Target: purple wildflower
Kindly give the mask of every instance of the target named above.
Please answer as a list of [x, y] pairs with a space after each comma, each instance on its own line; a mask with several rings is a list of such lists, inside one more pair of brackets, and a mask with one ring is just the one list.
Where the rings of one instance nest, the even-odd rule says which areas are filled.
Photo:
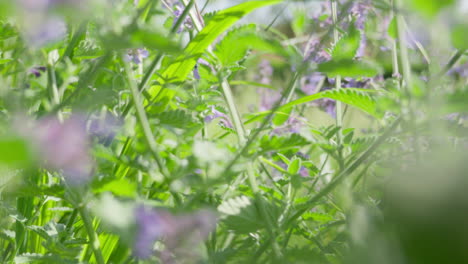
[[197, 63], [194, 68], [193, 71], [193, 75], [195, 79], [199, 80], [201, 78], [199, 70], [200, 69], [200, 65], [204, 65], [211, 69], [211, 72], [215, 72], [214, 68], [210, 63], [205, 60], [201, 58], [200, 57], [197, 61]]
[[271, 84], [271, 79], [274, 70], [269, 61], [264, 59], [261, 62], [259, 65], [259, 71], [260, 83], [263, 84]]
[[25, 38], [32, 46], [39, 47], [43, 46], [50, 43], [58, 41], [62, 39], [66, 36], [67, 30], [65, 23], [62, 18], [56, 17], [48, 17], [39, 20], [41, 21], [31, 21], [27, 25], [25, 29]]
[[118, 129], [122, 126], [122, 121], [111, 114], [107, 114], [106, 116], [93, 118], [90, 121], [89, 128], [88, 130], [90, 135], [97, 137], [102, 144], [107, 145], [114, 139]]
[[368, 1], [357, 1], [352, 4], [352, 5], [349, 10], [349, 12], [355, 19], [355, 25], [360, 31], [364, 31], [365, 25], [367, 18], [369, 12], [372, 6]]
[[[174, 21], [172, 26], [175, 26], [178, 21], [184, 10], [179, 3], [175, 3], [173, 7], [174, 7], [173, 13], [175, 17]], [[193, 23], [190, 17], [188, 15], [184, 20], [181, 26], [177, 29], [177, 33], [181, 33], [184, 29], [184, 27], [189, 30], [193, 28]]]
[[30, 68], [28, 72], [36, 77], [40, 77], [44, 71], [45, 72], [47, 69], [47, 68], [43, 66], [36, 66], [34, 67]]
[[319, 92], [320, 84], [324, 82], [325, 77], [322, 73], [315, 72], [307, 76], [301, 78], [301, 90], [307, 95], [315, 94], [315, 93]]
[[164, 212], [157, 212], [149, 208], [142, 206], [136, 208], [135, 215], [136, 218], [137, 232], [134, 245], [134, 253], [138, 258], [145, 259], [150, 257], [153, 253], [153, 246], [155, 242], [163, 236], [164, 232], [164, 227], [167, 223], [165, 222], [169, 216]]
[[302, 166], [301, 167], [299, 171], [299, 174], [300, 176], [305, 178], [306, 177], [310, 176], [309, 170], [306, 167]]
[[133, 63], [138, 64], [142, 63], [143, 59], [147, 58], [149, 55], [149, 51], [143, 48], [138, 48], [136, 49], [129, 49], [125, 57], [125, 60], [129, 62], [130, 61], [135, 62]]
[[[260, 103], [259, 110], [262, 111], [270, 110], [277, 101], [281, 98], [281, 94], [277, 91], [262, 87], [256, 89], [260, 96]], [[262, 60], [259, 65], [259, 75], [257, 78], [259, 83], [267, 85], [271, 84], [272, 80], [271, 80], [274, 70], [269, 61], [267, 60]]]
[[318, 64], [331, 60], [331, 56], [322, 46], [319, 40], [317, 39], [313, 39], [307, 43], [306, 51], [304, 55], [305, 59], [306, 60], [310, 60]]
[[280, 135], [285, 134], [291, 134], [289, 133], [295, 134], [299, 134], [304, 124], [304, 121], [298, 118], [290, 116], [286, 123], [281, 126], [274, 129], [273, 128], [272, 134]]
[[200, 80], [200, 76], [198, 62], [195, 66], [193, 71], [193, 75], [196, 80]]
[[211, 112], [212, 114], [205, 117], [205, 122], [208, 123], [209, 123], [215, 119], [220, 118], [220, 123], [225, 127], [229, 128], [233, 128], [233, 126], [227, 115], [219, 111], [213, 106], [212, 105]]
[[269, 110], [281, 99], [281, 95], [280, 92], [266, 88], [260, 88], [256, 91], [259, 93], [260, 97], [260, 103], [259, 110], [261, 111], [265, 111]]
[[90, 180], [93, 164], [89, 146], [90, 144], [89, 138], [86, 132], [85, 121], [81, 117], [73, 116], [62, 123], [58, 119], [51, 117], [42, 119], [38, 121], [28, 123], [20, 120], [17, 126], [18, 131], [29, 140], [38, 154], [43, 160], [44, 165], [51, 169], [62, 171], [67, 181], [72, 184], [84, 184]]
[[152, 256], [154, 243], [158, 240], [163, 239], [166, 249], [160, 254], [164, 262], [171, 262], [172, 256], [182, 244], [188, 242], [192, 244], [196, 243], [205, 239], [214, 228], [216, 224], [216, 216], [210, 211], [202, 210], [190, 215], [175, 216], [166, 211], [153, 209], [142, 206], [138, 206], [135, 213], [137, 231], [134, 246], [134, 253], [138, 258], [145, 259]]
[[450, 70], [449, 70], [447, 74], [451, 76], [458, 76], [461, 78], [468, 78], [468, 63], [466, 63], [459, 66], [455, 67]]
[[327, 113], [334, 118], [336, 118], [336, 101], [328, 98], [322, 98], [319, 103], [319, 107]]

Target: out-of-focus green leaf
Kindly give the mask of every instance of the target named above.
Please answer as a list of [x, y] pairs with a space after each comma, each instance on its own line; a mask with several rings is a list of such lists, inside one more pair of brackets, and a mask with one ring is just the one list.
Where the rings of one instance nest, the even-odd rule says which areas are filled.
[[348, 31], [347, 34], [340, 38], [332, 50], [331, 55], [334, 60], [340, 60], [353, 59], [356, 55], [357, 50], [359, 49], [361, 37], [360, 33], [355, 26], [352, 25]]
[[460, 50], [468, 50], [468, 23], [464, 23], [466, 24], [459, 24], [454, 27], [452, 31], [452, 42], [455, 48], [459, 49]]
[[98, 187], [97, 186], [94, 190], [95, 193], [110, 192], [114, 193], [115, 195], [129, 197], [133, 197], [136, 195], [137, 187], [135, 182], [132, 182], [126, 178], [121, 178], [123, 179], [116, 179], [109, 182], [104, 183]]
[[31, 157], [30, 150], [27, 143], [23, 139], [14, 137], [5, 137], [0, 139], [0, 164], [12, 166], [24, 166], [31, 161]]
[[237, 62], [243, 59], [249, 49], [273, 53], [281, 55], [286, 55], [286, 50], [280, 43], [262, 36], [261, 32], [258, 32], [255, 25], [251, 24], [230, 31], [222, 41], [217, 45], [214, 52], [224, 67], [230, 67], [236, 65]]
[[319, 64], [318, 67], [318, 71], [323, 73], [330, 77], [342, 76], [343, 77], [351, 77], [355, 78], [364, 77], [373, 77], [379, 74], [381, 70], [378, 65], [367, 63], [369, 62], [358, 61], [350, 59], [342, 59], [338, 60], [333, 60]]
[[289, 174], [294, 175], [298, 173], [301, 167], [301, 159], [297, 158], [294, 158], [290, 163], [287, 170]]
[[387, 31], [389, 36], [394, 39], [398, 38], [397, 37], [397, 30], [396, 17], [394, 17], [389, 24], [388, 29]]
[[[183, 81], [186, 77], [193, 69], [197, 61], [209, 46], [215, 41], [218, 36], [224, 32], [236, 22], [244, 16], [254, 10], [263, 6], [275, 4], [282, 2], [279, 0], [264, 0], [260, 1], [251, 1], [243, 3], [216, 13], [208, 20], [207, 24], [187, 46], [184, 50], [183, 54], [179, 57], [161, 74], [164, 79], [160, 79], [157, 81], [163, 83], [165, 79], [177, 82]], [[150, 95], [155, 95], [154, 88], [149, 90]]]
[[295, 12], [294, 18], [291, 24], [293, 30], [297, 37], [303, 34], [305, 30], [307, 18], [306, 12], [303, 11], [305, 10], [303, 10]]
[[280, 136], [274, 135], [272, 136], [268, 135], [264, 135], [260, 140], [259, 148], [255, 148], [255, 153], [264, 153], [272, 151], [279, 152], [286, 150], [303, 147], [309, 143], [305, 138], [298, 134], [293, 134], [285, 136]]
[[442, 9], [447, 7], [455, 3], [455, 0], [407, 0], [407, 2], [410, 6], [424, 15], [429, 17], [433, 17], [439, 13]]
[[[324, 98], [328, 98], [340, 101], [344, 103], [355, 107], [377, 118], [381, 118], [383, 114], [377, 110], [376, 99], [372, 96], [379, 92], [375, 90], [362, 89], [356, 88], [343, 88], [341, 89], [337, 89], [329, 90], [321, 92], [300, 98], [282, 106], [276, 111], [280, 112], [280, 113], [286, 109], [289, 109], [295, 106], [313, 101]], [[265, 111], [257, 114], [249, 120], [251, 122], [256, 121], [262, 118], [270, 113], [270, 111]]]
[[[225, 201], [218, 207], [218, 211], [222, 214], [222, 223], [225, 224], [228, 229], [241, 233], [247, 233], [254, 232], [260, 229], [266, 228], [266, 225], [261, 216], [258, 210], [258, 205], [255, 204], [255, 201], [245, 196], [241, 196], [235, 198], [229, 199]], [[275, 219], [279, 216], [280, 212], [278, 207], [273, 204], [269, 203], [264, 204], [266, 210], [270, 217]]]

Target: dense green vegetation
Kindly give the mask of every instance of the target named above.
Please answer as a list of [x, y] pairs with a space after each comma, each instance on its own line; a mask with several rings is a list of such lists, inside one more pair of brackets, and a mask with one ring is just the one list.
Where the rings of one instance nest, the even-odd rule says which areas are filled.
[[393, 264], [468, 263], [468, 184], [468, 132], [467, 124], [468, 102], [468, 2], [463, 0], [333, 0], [311, 1], [274, 0], [230, 1], [225, 9], [207, 12], [220, 1], [166, 0], [1, 0], [0, 5], [0, 263], [389, 263]]

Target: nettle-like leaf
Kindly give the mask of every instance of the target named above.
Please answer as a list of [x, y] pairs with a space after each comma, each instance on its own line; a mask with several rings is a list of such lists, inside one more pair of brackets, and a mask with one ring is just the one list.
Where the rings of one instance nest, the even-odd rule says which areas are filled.
[[247, 51], [251, 49], [283, 55], [285, 55], [285, 50], [280, 43], [274, 40], [268, 39], [259, 32], [257, 31], [257, 27], [253, 24], [240, 27], [229, 32], [222, 41], [217, 44], [214, 53], [220, 61], [221, 65], [225, 67], [231, 67], [237, 65], [237, 62], [243, 59], [246, 55]]
[[319, 64], [317, 68], [317, 71], [321, 72], [332, 78], [339, 76], [346, 77], [358, 78], [363, 77], [373, 77], [381, 73], [382, 69], [374, 63], [363, 61], [359, 61], [348, 58], [342, 58], [335, 60], [336, 59]]
[[269, 135], [265, 135], [260, 139], [259, 148], [256, 148], [255, 151], [257, 153], [264, 153], [272, 151], [279, 152], [291, 149], [303, 147], [309, 143], [305, 138], [298, 134], [292, 134], [287, 136], [279, 136], [275, 135], [271, 136]]
[[340, 38], [331, 51], [331, 55], [334, 60], [338, 60], [353, 59], [358, 51], [360, 45], [361, 35], [360, 33], [352, 22], [350, 28], [347, 33], [347, 34]]
[[[224, 223], [228, 229], [241, 233], [248, 233], [257, 231], [260, 229], [266, 228], [265, 221], [263, 221], [254, 200], [245, 196], [242, 196], [230, 199], [225, 201], [218, 207], [218, 211], [222, 214], [222, 223]], [[269, 216], [276, 219], [280, 213], [278, 207], [271, 203], [265, 203], [267, 211]]]
[[176, 109], [178, 110], [165, 111], [158, 114], [153, 117], [159, 120], [159, 124], [177, 128], [185, 128], [189, 126], [193, 123], [193, 120], [191, 116], [185, 111], [181, 109]]
[[[243, 3], [221, 11], [213, 15], [208, 21], [203, 29], [198, 33], [196, 37], [191, 40], [183, 51], [183, 55], [179, 56], [173, 63], [162, 72], [162, 78], [157, 79], [159, 83], [164, 83], [164, 80], [170, 80], [174, 82], [182, 82], [193, 69], [197, 61], [211, 44], [224, 32], [240, 19], [247, 14], [258, 8], [268, 5], [276, 4], [282, 1], [278, 0], [263, 0], [261, 1], [251, 1]], [[149, 92], [152, 95], [156, 94], [152, 86]]]
[[[278, 112], [284, 115], [284, 113], [288, 113], [289, 109], [298, 105], [311, 102], [319, 99], [326, 98], [337, 100], [357, 108], [372, 116], [376, 118], [383, 118], [383, 112], [378, 111], [376, 103], [375, 95], [376, 95], [382, 92], [368, 89], [352, 88], [343, 88], [341, 89], [336, 89], [323, 91], [318, 93], [303, 97], [296, 100], [290, 102], [280, 107], [277, 111]], [[251, 116], [248, 123], [260, 120], [270, 113], [270, 111], [264, 111]]]

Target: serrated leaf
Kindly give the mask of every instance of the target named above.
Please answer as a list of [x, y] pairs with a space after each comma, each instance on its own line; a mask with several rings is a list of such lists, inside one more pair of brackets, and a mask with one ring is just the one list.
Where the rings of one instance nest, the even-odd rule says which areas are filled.
[[[159, 83], [164, 83], [164, 80], [170, 80], [176, 82], [183, 81], [192, 70], [196, 64], [196, 62], [210, 45], [215, 41], [218, 36], [224, 32], [242, 17], [254, 10], [263, 6], [275, 4], [281, 2], [280, 0], [264, 0], [260, 1], [251, 1], [243, 3], [221, 11], [213, 15], [208, 21], [206, 25], [188, 45], [184, 50], [182, 55], [177, 58], [170, 66], [163, 71], [162, 78], [157, 79]], [[148, 91], [152, 95], [156, 94], [153, 88]]]
[[257, 152], [262, 153], [268, 152], [272, 151], [279, 152], [286, 150], [295, 148], [299, 148], [308, 144], [309, 144], [305, 138], [298, 134], [293, 134], [285, 136], [272, 135], [274, 136], [269, 135], [265, 135], [260, 139], [260, 143], [259, 148], [256, 149]]
[[[379, 92], [375, 90], [362, 89], [356, 88], [343, 88], [341, 89], [336, 89], [324, 91], [314, 94], [300, 98], [282, 106], [276, 111], [281, 112], [285, 109], [291, 108], [298, 105], [310, 102], [324, 98], [328, 98], [340, 101], [355, 107], [377, 118], [381, 118], [383, 115], [381, 112], [377, 111], [376, 101], [373, 95]], [[270, 111], [266, 111], [255, 114], [249, 121], [251, 122], [259, 120], [270, 113]]]
[[227, 226], [228, 229], [234, 230], [238, 232], [245, 233], [253, 232], [263, 227], [259, 213], [256, 208], [253, 201], [249, 198], [245, 196], [240, 196], [225, 201], [218, 207], [218, 211], [223, 215], [223, 221]]
[[234, 65], [245, 57], [247, 51], [251, 49], [279, 54], [285, 54], [285, 50], [280, 43], [270, 39], [266, 39], [259, 31], [258, 33], [255, 25], [251, 24], [230, 31], [216, 47], [214, 52], [224, 67], [229, 67]]
[[348, 30], [347, 34], [340, 38], [333, 48], [331, 54], [332, 58], [335, 60], [340, 60], [353, 59], [355, 56], [359, 48], [361, 39], [361, 35], [357, 28], [354, 25], [354, 23], [352, 23], [349, 30]]
[[179, 128], [185, 128], [193, 122], [193, 121], [192, 117], [183, 110], [179, 109], [171, 111], [166, 111], [153, 116], [159, 120], [159, 124]]

